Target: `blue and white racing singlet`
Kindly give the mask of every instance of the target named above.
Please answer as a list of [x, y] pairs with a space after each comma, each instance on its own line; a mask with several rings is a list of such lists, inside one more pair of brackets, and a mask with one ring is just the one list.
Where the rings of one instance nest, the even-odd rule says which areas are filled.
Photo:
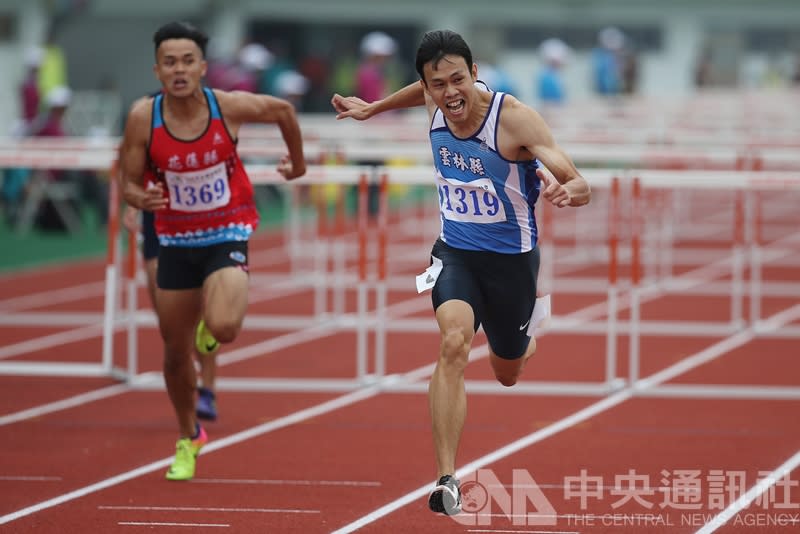
[[430, 138], [435, 166], [440, 205], [441, 227], [440, 238], [450, 246], [461, 249], [510, 253], [529, 252], [537, 243], [537, 229], [533, 206], [538, 198], [541, 184], [535, 172], [538, 165], [536, 160], [517, 162], [504, 159], [497, 151], [497, 137], [499, 114], [505, 93], [494, 93], [489, 111], [477, 133], [465, 139], [458, 138], [450, 130], [441, 111], [437, 109], [434, 114], [430, 130]]

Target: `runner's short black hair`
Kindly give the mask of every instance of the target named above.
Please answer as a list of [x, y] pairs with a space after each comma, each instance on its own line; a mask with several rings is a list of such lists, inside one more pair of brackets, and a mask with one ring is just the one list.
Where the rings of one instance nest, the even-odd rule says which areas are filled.
[[424, 80], [424, 65], [432, 61], [434, 69], [445, 55], [450, 55], [460, 56], [464, 58], [468, 69], [472, 70], [473, 60], [472, 52], [469, 47], [461, 35], [451, 30], [434, 30], [426, 33], [422, 39], [417, 52], [415, 66], [420, 79]]
[[205, 58], [206, 52], [206, 46], [210, 38], [202, 31], [189, 22], [175, 21], [166, 24], [160, 27], [155, 33], [153, 37], [156, 52], [163, 41], [171, 39], [188, 39], [194, 41], [200, 49]]

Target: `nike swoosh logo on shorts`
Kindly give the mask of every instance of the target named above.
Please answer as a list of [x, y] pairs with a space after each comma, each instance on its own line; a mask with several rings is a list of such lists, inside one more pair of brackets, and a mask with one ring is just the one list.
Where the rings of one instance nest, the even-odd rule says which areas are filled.
[[530, 321], [530, 319], [520, 327], [519, 330], [522, 331], [529, 325]]

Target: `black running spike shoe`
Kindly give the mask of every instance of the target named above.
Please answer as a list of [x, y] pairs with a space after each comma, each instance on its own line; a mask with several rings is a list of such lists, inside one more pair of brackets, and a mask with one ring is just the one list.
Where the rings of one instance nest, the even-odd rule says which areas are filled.
[[460, 482], [451, 475], [445, 475], [439, 479], [437, 485], [429, 496], [428, 505], [431, 511], [451, 516], [461, 513], [461, 501]]

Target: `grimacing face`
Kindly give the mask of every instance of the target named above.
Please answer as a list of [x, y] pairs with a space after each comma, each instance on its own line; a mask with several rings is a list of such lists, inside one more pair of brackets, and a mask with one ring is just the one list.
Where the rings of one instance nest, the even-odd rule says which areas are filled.
[[201, 81], [207, 70], [207, 63], [199, 46], [190, 39], [169, 39], [162, 42], [157, 49], [154, 71], [163, 88], [172, 96], [181, 97], [191, 96], [200, 86]]
[[477, 73], [477, 67], [473, 64], [471, 71], [468, 67], [464, 58], [456, 55], [446, 55], [434, 66], [433, 62], [426, 63], [423, 68], [426, 90], [436, 104], [443, 112], [448, 120], [455, 122], [468, 120], [474, 92], [474, 83]]

